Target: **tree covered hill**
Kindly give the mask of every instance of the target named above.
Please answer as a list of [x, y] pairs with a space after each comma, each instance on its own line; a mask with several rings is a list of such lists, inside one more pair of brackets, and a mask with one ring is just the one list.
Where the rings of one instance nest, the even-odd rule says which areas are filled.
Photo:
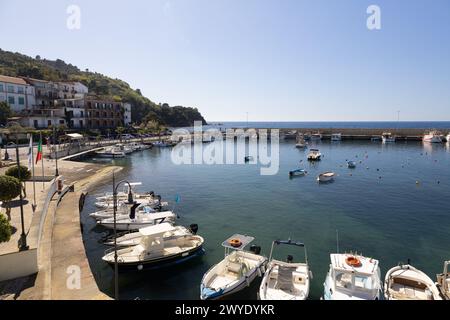
[[164, 125], [177, 127], [184, 126], [191, 126], [195, 120], [199, 120], [206, 124], [206, 122], [197, 108], [178, 106], [171, 107], [167, 104], [157, 104], [142, 95], [140, 89], [133, 89], [125, 81], [118, 79], [113, 79], [97, 72], [92, 72], [88, 70], [83, 71], [71, 64], [59, 59], [54, 61], [41, 58], [39, 55], [34, 58], [18, 53], [11, 52], [0, 49], [0, 74], [9, 76], [28, 77], [51, 81], [78, 81], [86, 85], [89, 89], [89, 93], [104, 98], [112, 98], [117, 101], [128, 102], [132, 104], [132, 121], [139, 124], [148, 121], [156, 121]]

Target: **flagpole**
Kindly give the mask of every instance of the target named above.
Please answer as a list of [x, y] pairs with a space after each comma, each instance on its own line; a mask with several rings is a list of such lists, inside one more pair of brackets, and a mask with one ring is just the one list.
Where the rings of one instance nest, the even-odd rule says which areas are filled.
[[35, 176], [34, 162], [33, 149], [33, 135], [31, 132], [30, 137], [31, 156], [32, 169], [33, 185], [33, 196], [34, 204], [32, 207], [34, 212], [37, 206], [36, 203], [36, 195]]
[[[42, 190], [43, 192], [45, 188], [44, 171], [44, 163], [43, 156], [41, 160], [42, 170]], [[40, 137], [41, 149], [42, 147], [42, 131], [40, 131]]]

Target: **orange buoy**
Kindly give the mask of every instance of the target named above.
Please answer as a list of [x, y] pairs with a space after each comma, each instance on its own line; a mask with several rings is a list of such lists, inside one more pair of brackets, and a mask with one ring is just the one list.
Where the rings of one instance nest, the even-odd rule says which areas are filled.
[[362, 265], [360, 260], [356, 257], [354, 256], [351, 256], [347, 257], [345, 261], [349, 266], [356, 267], [360, 267]]
[[231, 239], [230, 238], [229, 243], [232, 247], [237, 247], [241, 246], [242, 242], [238, 239]]

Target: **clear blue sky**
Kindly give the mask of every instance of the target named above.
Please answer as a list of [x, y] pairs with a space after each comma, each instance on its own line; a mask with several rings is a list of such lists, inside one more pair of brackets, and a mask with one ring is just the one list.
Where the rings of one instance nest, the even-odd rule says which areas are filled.
[[[38, 54], [49, 59], [60, 58], [75, 65], [125, 80], [155, 102], [166, 102], [172, 105], [196, 106], [209, 121], [245, 121], [247, 111], [250, 121], [292, 121], [397, 120], [397, 110], [401, 110], [401, 120], [450, 120], [450, 1], [446, 0], [386, 0], [272, 1], [258, 0], [199, 0], [101, 1], [76, 0], [66, 1], [42, 0], [36, 1], [0, 0], [1, 48], [34, 56]], [[371, 31], [366, 28], [367, 8], [371, 3], [381, 7], [381, 30]], [[71, 4], [79, 5], [81, 12], [81, 30], [66, 29], [66, 7]]]

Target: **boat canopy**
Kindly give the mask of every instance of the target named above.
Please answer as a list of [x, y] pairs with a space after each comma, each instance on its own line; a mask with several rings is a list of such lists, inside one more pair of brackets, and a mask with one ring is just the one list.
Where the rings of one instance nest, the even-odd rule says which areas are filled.
[[[250, 243], [254, 240], [254, 237], [239, 234], [235, 234], [224, 241], [222, 244], [223, 247], [235, 250], [242, 250]], [[231, 245], [231, 240], [239, 240], [240, 244], [241, 245], [236, 247], [232, 245]]]
[[139, 231], [142, 235], [147, 236], [149, 236], [161, 234], [171, 231], [175, 230], [175, 227], [168, 223], [163, 223], [155, 225], [139, 229]]

